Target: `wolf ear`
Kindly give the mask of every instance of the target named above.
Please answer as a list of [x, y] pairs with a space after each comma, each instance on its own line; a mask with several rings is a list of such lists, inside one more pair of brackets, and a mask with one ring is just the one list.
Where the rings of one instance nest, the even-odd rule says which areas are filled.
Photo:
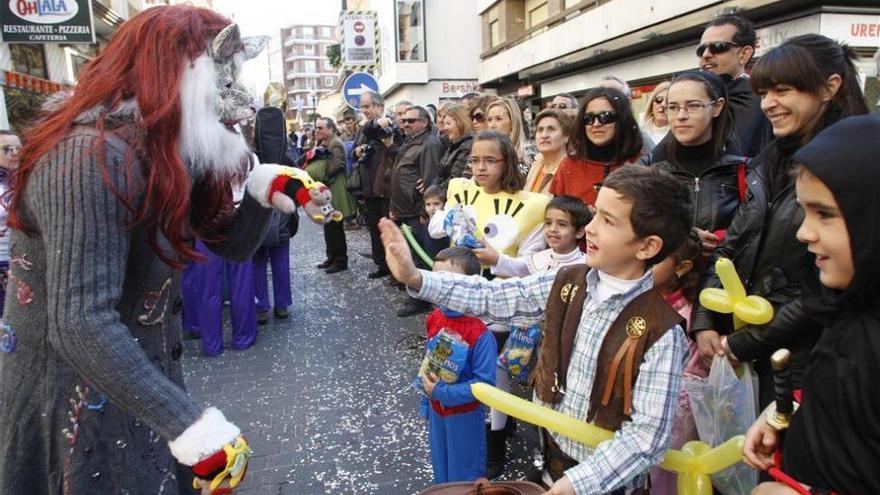
[[214, 57], [220, 59], [228, 58], [238, 51], [242, 50], [243, 46], [238, 25], [233, 23], [227, 26], [222, 30], [218, 34], [212, 43]]
[[255, 36], [251, 37], [244, 37], [242, 40], [244, 47], [245, 58], [248, 60], [255, 58], [266, 48], [270, 38], [269, 36]]

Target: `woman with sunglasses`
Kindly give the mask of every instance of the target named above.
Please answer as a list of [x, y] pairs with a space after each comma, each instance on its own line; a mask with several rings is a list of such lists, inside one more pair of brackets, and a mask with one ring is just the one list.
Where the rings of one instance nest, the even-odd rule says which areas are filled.
[[588, 205], [594, 205], [600, 185], [610, 173], [621, 165], [635, 163], [640, 159], [643, 142], [641, 132], [633, 115], [629, 100], [625, 95], [616, 89], [600, 87], [589, 90], [584, 97], [577, 115], [572, 136], [574, 155], [568, 156], [561, 162], [550, 188], [550, 193], [554, 195], [568, 195], [580, 198]]
[[488, 123], [487, 119], [488, 115], [488, 107], [493, 103], [500, 100], [499, 97], [492, 95], [484, 95], [472, 100], [468, 103], [469, 113], [475, 136], [484, 130], [488, 129]]
[[[796, 239], [796, 232], [805, 215], [797, 202], [792, 171], [796, 165], [793, 154], [822, 130], [845, 117], [867, 113], [867, 107], [861, 92], [852, 50], [824, 36], [809, 34], [792, 38], [763, 56], [755, 66], [751, 76], [752, 87], [761, 97], [761, 108], [772, 124], [775, 138], [754, 160], [749, 168], [747, 180], [747, 200], [738, 209], [722, 242], [713, 255], [732, 259], [748, 293], [765, 297], [777, 308], [799, 297], [813, 262], [805, 246]], [[773, 399], [772, 373], [768, 356], [779, 347], [788, 347], [793, 354], [790, 368], [795, 388], [799, 388], [805, 358], [816, 338], [818, 328], [809, 324], [797, 325], [794, 337], [784, 329], [776, 329], [781, 324], [778, 317], [771, 325], [760, 327], [747, 326], [733, 334], [731, 316], [715, 313], [697, 304], [694, 314], [692, 328], [702, 357], [708, 364], [716, 354], [745, 362], [756, 360], [755, 368], [759, 377], [759, 394], [761, 409]], [[702, 287], [720, 287], [720, 281], [710, 263]]]
[[509, 137], [517, 151], [519, 170], [523, 177], [527, 176], [538, 152], [533, 143], [529, 142], [519, 105], [515, 100], [508, 96], [489, 105], [487, 115], [487, 122], [489, 128], [505, 134]]
[[647, 108], [643, 119], [642, 130], [648, 134], [655, 143], [660, 143], [669, 131], [669, 125], [665, 110], [666, 92], [670, 85], [670, 81], [663, 81], [656, 86], [649, 96]]

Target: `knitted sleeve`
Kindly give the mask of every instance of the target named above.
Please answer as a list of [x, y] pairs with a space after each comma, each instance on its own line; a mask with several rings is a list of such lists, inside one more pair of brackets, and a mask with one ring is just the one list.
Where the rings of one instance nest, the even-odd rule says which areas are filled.
[[[95, 137], [78, 135], [64, 139], [30, 178], [27, 186], [26, 199], [45, 244], [46, 262], [48, 345], [74, 369], [104, 393], [112, 403], [140, 420], [166, 439], [174, 439], [199, 418], [203, 409], [152, 364], [121, 320], [116, 308], [122, 295], [129, 245], [128, 211], [103, 181]], [[108, 144], [105, 148], [108, 176], [118, 190], [124, 194], [129, 190], [123, 168], [123, 151]]]

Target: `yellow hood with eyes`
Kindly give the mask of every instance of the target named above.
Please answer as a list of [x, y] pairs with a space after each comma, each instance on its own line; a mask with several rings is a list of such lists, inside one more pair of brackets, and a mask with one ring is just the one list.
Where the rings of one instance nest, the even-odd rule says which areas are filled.
[[515, 193], [501, 192], [493, 194], [487, 193], [471, 179], [455, 178], [450, 181], [447, 191], [446, 210], [458, 205], [469, 206], [475, 214], [479, 240], [487, 243], [498, 251], [511, 256], [516, 256], [520, 242], [539, 225], [543, 223], [545, 216], [545, 209], [551, 198], [541, 194], [521, 191]]

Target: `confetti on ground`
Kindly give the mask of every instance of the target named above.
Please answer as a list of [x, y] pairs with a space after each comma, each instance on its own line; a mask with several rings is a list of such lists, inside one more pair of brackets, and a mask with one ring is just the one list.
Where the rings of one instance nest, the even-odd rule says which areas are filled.
[[[424, 352], [424, 315], [402, 319], [394, 314], [407, 295], [391, 285], [389, 278], [370, 280], [366, 275], [376, 267], [357, 252], [370, 252], [367, 230], [347, 231], [350, 270], [329, 276], [314, 267], [325, 258], [322, 229], [301, 217], [300, 230], [291, 243], [291, 280], [294, 303], [286, 320], [275, 319], [271, 314], [269, 324], [259, 327], [259, 337], [253, 348], [238, 352], [227, 345], [222, 355], [211, 359], [201, 356], [198, 340], [187, 340], [183, 363], [187, 389], [203, 404], [217, 406], [247, 435], [254, 453], [245, 482], [238, 494], [246, 495], [369, 494], [395, 495], [413, 494], [431, 485], [432, 477], [425, 420], [418, 416], [418, 395], [410, 386]], [[536, 434], [533, 428], [520, 426], [509, 448], [509, 464], [504, 479], [520, 479], [530, 465]], [[227, 322], [226, 341], [231, 340]]]

